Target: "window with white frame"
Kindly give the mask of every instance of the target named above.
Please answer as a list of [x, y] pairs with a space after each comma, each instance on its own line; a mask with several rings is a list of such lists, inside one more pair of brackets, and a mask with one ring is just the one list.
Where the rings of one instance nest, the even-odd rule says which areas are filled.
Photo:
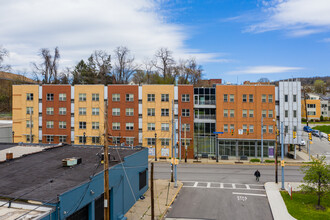
[[147, 126], [148, 131], [155, 131], [155, 123], [148, 123]]
[[79, 124], [79, 129], [86, 129], [86, 122], [84, 122], [80, 121]]
[[98, 130], [99, 128], [99, 122], [92, 122], [92, 129], [94, 130]]
[[163, 109], [162, 107], [161, 112], [161, 116], [169, 116], [169, 109]]
[[147, 138], [147, 143], [149, 146], [154, 145], [155, 145], [155, 138]]
[[268, 102], [271, 103], [273, 102], [273, 95], [268, 95]]
[[268, 112], [268, 116], [269, 118], [273, 118], [273, 110], [269, 110]]
[[79, 101], [86, 101], [86, 93], [79, 93]]
[[230, 102], [234, 102], [234, 94], [230, 94]]
[[112, 140], [113, 144], [117, 144], [116, 145], [120, 144], [120, 137], [113, 137]]
[[92, 108], [92, 115], [99, 115], [99, 108]]
[[266, 101], [266, 95], [264, 94], [262, 94], [262, 102], [265, 103]]
[[67, 137], [65, 136], [59, 136], [59, 142], [62, 143], [66, 143], [67, 141]]
[[230, 124], [230, 131], [234, 130], [233, 131], [235, 130], [235, 125], [234, 124]]
[[59, 96], [59, 101], [66, 101], [66, 96], [67, 98], [66, 93], [60, 93]]
[[228, 102], [228, 94], [224, 94], [223, 96], [223, 100], [224, 102]]
[[242, 117], [245, 118], [247, 117], [247, 111], [248, 110], [244, 109], [242, 111]]
[[186, 132], [189, 132], [190, 130], [190, 124], [185, 123], [187, 124], [182, 124], [182, 131], [184, 132], [186, 128]]
[[59, 121], [59, 128], [62, 129], [66, 129], [66, 121]]
[[133, 116], [134, 114], [134, 109], [132, 108], [126, 108], [126, 116]]
[[134, 94], [126, 94], [126, 101], [131, 102], [135, 101], [134, 100]]
[[161, 94], [161, 101], [164, 102], [169, 102], [169, 94]]
[[223, 132], [227, 133], [228, 131], [228, 124], [224, 124], [223, 131]]
[[191, 140], [190, 139], [186, 139], [182, 138], [182, 142], [181, 140], [182, 146], [190, 146], [190, 142]]
[[308, 110], [307, 115], [316, 115], [316, 112], [314, 111], [309, 111]]
[[46, 114], [49, 115], [54, 115], [54, 108], [52, 107], [47, 107], [46, 110]]
[[267, 126], [265, 125], [262, 126], [263, 133], [266, 133], [267, 131]]
[[185, 117], [189, 117], [190, 115], [190, 109], [182, 109], [182, 116]]
[[182, 94], [182, 102], [190, 102], [190, 94]]
[[162, 138], [161, 141], [161, 145], [164, 146], [169, 146], [170, 142], [170, 139], [168, 138]]
[[33, 120], [32, 122], [29, 120], [27, 120], [26, 123], [26, 128], [33, 128]]
[[254, 133], [254, 125], [250, 125], [249, 127], [249, 131], [250, 133]]
[[307, 108], [316, 108], [316, 105], [314, 104], [307, 104]]
[[26, 114], [33, 114], [33, 107], [26, 107]]
[[27, 135], [26, 138], [26, 142], [33, 142], [33, 138], [34, 139], [32, 134], [31, 140], [32, 139], [31, 141], [30, 139], [30, 135]]
[[243, 133], [247, 133], [247, 125], [245, 124], [243, 124]]
[[148, 108], [147, 111], [147, 115], [150, 116], [155, 116], [155, 108]]
[[249, 102], [252, 103], [254, 102], [254, 98], [253, 94], [249, 94]]
[[54, 128], [54, 121], [46, 121], [46, 128]]
[[27, 93], [26, 96], [26, 100], [28, 101], [32, 101], [33, 99], [33, 93]]
[[92, 96], [92, 101], [99, 101], [99, 93], [93, 93]]
[[254, 111], [255, 110], [251, 109], [249, 111], [249, 117], [252, 118], [254, 117]]
[[223, 115], [224, 117], [228, 117], [228, 109], [224, 109], [223, 111]]
[[84, 107], [80, 107], [79, 110], [79, 115], [86, 115], [86, 108]]
[[120, 123], [118, 122], [113, 122], [112, 125], [112, 129], [115, 130], [120, 130]]
[[155, 94], [147, 94], [147, 101], [150, 102], [154, 102], [155, 100]]
[[112, 115], [115, 116], [120, 116], [120, 108], [112, 108]]
[[169, 123], [161, 123], [161, 130], [164, 131], [169, 131]]
[[79, 136], [79, 143], [81, 144], [85, 144], [86, 142], [86, 137], [82, 136]]
[[242, 102], [247, 102], [247, 96], [248, 95], [244, 94], [242, 96]]
[[49, 101], [53, 101], [54, 99], [54, 94], [52, 93], [47, 93], [46, 96], [46, 100]]
[[120, 100], [120, 94], [112, 94], [112, 101], [119, 102]]
[[262, 117], [265, 118], [267, 117], [267, 110], [262, 110]]
[[273, 132], [273, 125], [269, 125], [268, 127], [268, 131], [271, 135]]
[[126, 130], [134, 130], [134, 123], [126, 123]]
[[59, 110], [59, 114], [62, 115], [66, 115], [66, 108], [64, 107], [60, 107]]
[[100, 137], [92, 137], [92, 143], [95, 144], [99, 144], [100, 142]]
[[129, 145], [133, 145], [134, 143], [134, 137], [126, 137], [126, 144]]
[[49, 142], [54, 142], [54, 136], [50, 135], [47, 135], [46, 137], [46, 141]]
[[233, 117], [231, 118], [235, 117], [235, 110], [231, 109], [230, 112], [230, 117]]

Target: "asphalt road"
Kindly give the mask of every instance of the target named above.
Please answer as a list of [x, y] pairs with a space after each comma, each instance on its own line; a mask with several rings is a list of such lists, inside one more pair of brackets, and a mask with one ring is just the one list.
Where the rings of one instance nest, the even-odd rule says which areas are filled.
[[[326, 139], [328, 138], [321, 138], [313, 136], [312, 139], [313, 145], [312, 143], [310, 147], [311, 153], [314, 157], [321, 156], [326, 156], [326, 160], [329, 164], [330, 162], [330, 142]], [[302, 134], [302, 138], [305, 140], [306, 144], [308, 139], [308, 134], [307, 132], [303, 132]], [[308, 153], [307, 144], [303, 147], [307, 150]]]
[[[272, 215], [263, 185], [265, 182], [274, 181], [274, 166], [231, 165], [181, 164], [178, 167], [178, 180], [182, 181], [184, 185], [176, 200], [172, 205], [169, 212], [166, 217], [167, 220], [176, 219], [205, 219], [209, 220], [218, 219], [264, 219], [262, 220], [272, 219]], [[155, 179], [161, 179], [170, 178], [170, 165], [163, 163], [155, 163]], [[301, 181], [303, 176], [299, 171], [299, 167], [285, 166], [285, 181]], [[260, 182], [256, 182], [255, 178], [253, 175], [257, 168], [261, 174]], [[281, 173], [279, 167], [279, 181], [281, 181]]]

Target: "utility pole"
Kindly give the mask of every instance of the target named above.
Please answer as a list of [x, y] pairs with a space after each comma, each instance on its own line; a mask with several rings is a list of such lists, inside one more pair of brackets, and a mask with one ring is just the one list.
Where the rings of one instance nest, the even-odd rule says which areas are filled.
[[[173, 150], [174, 146], [174, 100], [172, 100], [172, 156], [171, 154], [172, 159], [174, 158], [174, 154]], [[173, 163], [171, 163], [171, 182], [174, 182], [173, 169]]]
[[281, 169], [282, 173], [281, 171], [282, 179], [282, 190], [286, 189], [284, 187], [284, 135], [283, 126], [283, 122], [281, 122], [281, 161], [282, 171]]
[[108, 153], [108, 126], [107, 105], [107, 101], [105, 101], [104, 120], [104, 128], [105, 132], [104, 141], [104, 220], [110, 220], [110, 215], [109, 217], [110, 211], [110, 207], [109, 200], [110, 202], [109, 195], [109, 163], [108, 158], [109, 160]]
[[13, 130], [12, 132], [12, 143], [14, 143], [14, 136], [15, 132]]
[[[177, 167], [176, 163], [177, 153], [176, 154], [177, 150], [177, 144], [175, 144], [179, 142], [176, 140], [176, 131], [174, 134], [175, 147], [174, 156], [175, 154], [174, 158], [173, 162], [174, 160], [174, 173], [175, 177], [174, 180], [175, 178], [175, 183], [174, 187], [177, 188]], [[175, 125], [175, 121], [174, 124]], [[177, 126], [173, 126], [175, 127]]]
[[216, 143], [215, 141], [216, 149], [216, 162], [219, 162], [219, 153], [218, 138], [218, 134], [216, 134], [215, 139]]
[[154, 220], [155, 219], [154, 208], [154, 164], [155, 163], [151, 162], [151, 175], [150, 179], [151, 183], [151, 220]]
[[261, 163], [263, 163], [263, 116], [262, 114], [261, 123]]
[[186, 132], [186, 128], [187, 124], [185, 124], [184, 129], [185, 129], [184, 132], [185, 148], [185, 163], [187, 163], [187, 143]]
[[32, 144], [33, 143], [32, 138], [32, 124], [33, 126], [32, 117], [32, 113], [30, 110], [30, 143]]
[[155, 132], [155, 161], [157, 161], [157, 135]]
[[277, 141], [278, 137], [277, 124], [275, 119], [275, 129], [276, 133], [275, 146], [275, 183], [278, 183], [278, 161], [277, 163], [278, 157], [278, 145]]
[[182, 147], [181, 138], [182, 126], [181, 121], [181, 117], [180, 115], [179, 122], [179, 145], [180, 143], [179, 148], [179, 157], [181, 163], [181, 145]]

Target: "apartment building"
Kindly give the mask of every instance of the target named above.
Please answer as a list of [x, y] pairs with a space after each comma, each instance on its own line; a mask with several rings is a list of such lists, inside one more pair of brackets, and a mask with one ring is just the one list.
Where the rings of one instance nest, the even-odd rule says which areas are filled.
[[301, 101], [301, 117], [305, 119], [306, 119], [306, 113], [305, 100], [306, 102], [307, 107], [307, 111], [308, 119], [310, 120], [317, 119], [315, 120], [320, 120], [321, 112], [321, 100], [317, 99], [307, 99]]
[[251, 157], [261, 157], [261, 142], [263, 139], [263, 155], [268, 156], [270, 151], [274, 148], [275, 144], [275, 85], [216, 85], [216, 96], [216, 132], [223, 132], [223, 134], [218, 134], [217, 141], [219, 148], [219, 155], [236, 156], [236, 157], [244, 155]]

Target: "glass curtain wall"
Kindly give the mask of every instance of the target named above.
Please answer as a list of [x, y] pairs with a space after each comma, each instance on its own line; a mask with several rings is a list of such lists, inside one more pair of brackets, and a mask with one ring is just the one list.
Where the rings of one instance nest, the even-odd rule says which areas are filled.
[[215, 136], [213, 133], [215, 130], [215, 123], [194, 123], [194, 148], [195, 156], [199, 155], [206, 154], [209, 156], [214, 156], [215, 154]]

